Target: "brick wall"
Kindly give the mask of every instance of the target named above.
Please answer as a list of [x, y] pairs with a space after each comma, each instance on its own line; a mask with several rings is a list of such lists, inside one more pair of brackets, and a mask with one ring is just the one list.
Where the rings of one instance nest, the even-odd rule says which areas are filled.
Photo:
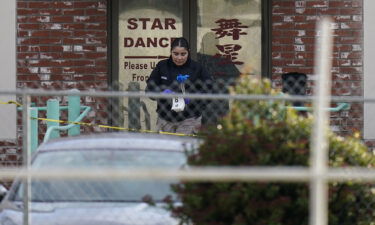
[[[83, 89], [106, 89], [108, 77], [107, 32], [107, 0], [77, 0], [55, 1], [46, 0], [42, 1], [17, 0], [17, 88], [30, 88], [59, 89], [68, 90], [74, 88]], [[22, 122], [18, 120], [19, 139], [15, 141], [0, 142], [0, 164], [5, 165], [19, 165], [20, 159], [22, 142]]]
[[[332, 94], [340, 96], [363, 96], [362, 75], [363, 66], [362, 53], [363, 27], [362, 0], [273, 0], [272, 11], [272, 69], [275, 85], [280, 85], [280, 75], [283, 73], [296, 71], [306, 73], [310, 79], [308, 87], [312, 86], [314, 60], [315, 26], [317, 20], [322, 16], [331, 16], [334, 20], [334, 36], [333, 82]], [[362, 131], [363, 123], [363, 104], [353, 104], [350, 112], [332, 113], [331, 118], [332, 124], [337, 131], [342, 134], [349, 134], [355, 131]], [[311, 92], [311, 88], [308, 88], [308, 92]]]
[[107, 9], [106, 0], [68, 1], [27, 1], [17, 0], [17, 9], [18, 36], [17, 45], [17, 88], [38, 86], [44, 88], [49, 88], [51, 87], [61, 89], [80, 88], [78, 89], [105, 87], [107, 83]]

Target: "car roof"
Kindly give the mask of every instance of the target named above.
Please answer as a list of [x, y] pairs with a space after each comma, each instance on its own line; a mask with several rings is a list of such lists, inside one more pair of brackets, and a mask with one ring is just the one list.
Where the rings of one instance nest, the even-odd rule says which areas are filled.
[[157, 150], [178, 151], [182, 151], [188, 149], [196, 148], [200, 142], [200, 139], [189, 136], [183, 136], [148, 133], [115, 132], [117, 133], [103, 133], [99, 134], [83, 135], [72, 137], [68, 137], [53, 139], [48, 142], [44, 143], [38, 148], [37, 152], [45, 151], [78, 150], [103, 149], [111, 150], [132, 149]]

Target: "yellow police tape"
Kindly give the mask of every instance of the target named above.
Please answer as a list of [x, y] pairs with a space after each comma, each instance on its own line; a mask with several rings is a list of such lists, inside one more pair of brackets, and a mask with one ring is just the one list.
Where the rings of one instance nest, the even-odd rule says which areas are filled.
[[[145, 133], [156, 133], [172, 135], [181, 136], [191, 136], [195, 137], [198, 135], [192, 135], [194, 134], [188, 135], [190, 134], [177, 133], [167, 132], [159, 131], [161, 132], [146, 130], [139, 130], [121, 127], [112, 126], [95, 124], [82, 122], [76, 122], [70, 121], [58, 120], [43, 118], [39, 118], [31, 117], [31, 119], [45, 121], [51, 122], [55, 122], [67, 124], [72, 124], [88, 126], [94, 126], [102, 128], [106, 128], [110, 129], [121, 130], [131, 131]], [[23, 105], [15, 101], [11, 101], [5, 102], [0, 101], [0, 104], [14, 104], [18, 106], [22, 106]]]
[[5, 102], [0, 101], [0, 104], [14, 104], [18, 106], [22, 106], [23, 105], [15, 101], [11, 101]]
[[148, 130], [139, 130], [121, 127], [112, 126], [96, 124], [91, 123], [79, 122], [68, 121], [51, 119], [31, 117], [31, 119], [36, 120], [38, 120], [50, 122], [55, 122], [67, 124], [71, 124], [88, 126], [95, 127], [105, 128], [118, 130], [122, 130], [138, 132], [143, 133], [156, 133], [172, 135], [181, 136], [190, 136], [197, 137], [197, 135], [190, 134], [176, 133], [160, 131], [160, 132]]

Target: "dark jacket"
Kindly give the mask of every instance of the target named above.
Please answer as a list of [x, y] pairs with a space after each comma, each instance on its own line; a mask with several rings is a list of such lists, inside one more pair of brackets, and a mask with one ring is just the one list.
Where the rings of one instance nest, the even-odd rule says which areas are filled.
[[[185, 83], [185, 93], [210, 93], [212, 79], [205, 68], [198, 63], [189, 58], [185, 64], [181, 66], [177, 66], [170, 57], [169, 59], [163, 60], [158, 63], [152, 72], [147, 82], [146, 92], [162, 92], [167, 89], [169, 89], [176, 93], [182, 93], [181, 89], [176, 79], [179, 74], [185, 75], [189, 75], [188, 79]], [[180, 112], [176, 112], [171, 110], [172, 99], [157, 99], [157, 114], [163, 119], [172, 122], [181, 121], [189, 118], [202, 116], [201, 115], [207, 102], [202, 100], [192, 99], [189, 104], [185, 105], [184, 111]]]

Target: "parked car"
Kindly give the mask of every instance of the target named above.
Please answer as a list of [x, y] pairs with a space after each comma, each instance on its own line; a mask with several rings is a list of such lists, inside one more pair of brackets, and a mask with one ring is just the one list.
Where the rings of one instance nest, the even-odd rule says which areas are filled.
[[[174, 195], [170, 188], [171, 183], [177, 180], [165, 180], [149, 179], [145, 180], [107, 179], [76, 179], [62, 180], [58, 179], [42, 180], [33, 179], [31, 183], [31, 209], [30, 216], [32, 224], [39, 225], [129, 225], [165, 225], [179, 224], [164, 207], [163, 200], [167, 195], [174, 199]], [[45, 171], [52, 168], [83, 168], [87, 169], [116, 168], [123, 170], [131, 168], [166, 168], [176, 170], [185, 165], [186, 161], [185, 150], [194, 149], [198, 144], [198, 139], [190, 137], [182, 137], [169, 135], [126, 133], [113, 133], [107, 134], [55, 139], [40, 146], [33, 157], [32, 168]], [[17, 225], [22, 224], [23, 216], [23, 183], [19, 180], [15, 180], [0, 205], [0, 225]], [[144, 202], [145, 198], [152, 199], [157, 204], [153, 205]]]

